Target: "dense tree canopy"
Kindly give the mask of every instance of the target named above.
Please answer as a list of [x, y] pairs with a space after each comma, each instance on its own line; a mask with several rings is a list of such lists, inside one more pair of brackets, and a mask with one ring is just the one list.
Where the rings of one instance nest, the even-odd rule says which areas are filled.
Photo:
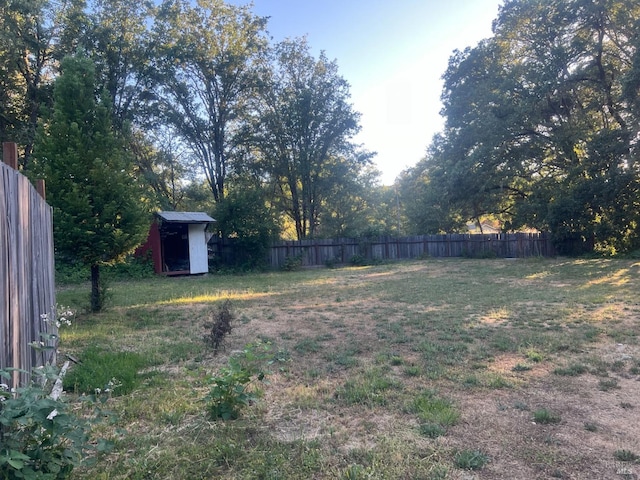
[[[640, 6], [634, 1], [548, 0], [513, 0], [505, 2], [494, 25], [494, 36], [475, 47], [454, 54], [444, 76], [443, 113], [446, 119], [445, 131], [434, 142], [429, 156], [407, 175], [413, 183], [422, 186], [415, 192], [426, 207], [416, 220], [440, 229], [444, 218], [467, 220], [489, 215], [501, 217], [508, 228], [530, 227], [551, 231], [559, 248], [571, 251], [586, 240], [594, 240], [600, 245], [624, 250], [638, 245], [640, 213], [639, 172], [637, 162], [640, 125], [637, 109], [631, 99], [637, 99], [637, 44], [640, 31]], [[439, 207], [434, 209], [436, 197], [441, 199]]]
[[67, 259], [78, 260], [92, 269], [92, 287], [91, 306], [93, 311], [99, 311], [102, 307], [98, 267], [120, 260], [143, 241], [148, 231], [149, 220], [140, 190], [136, 187], [137, 181], [133, 176], [133, 164], [121, 141], [113, 130], [110, 111], [110, 101], [106, 92], [99, 98], [95, 93], [95, 76], [93, 64], [86, 58], [68, 57], [62, 63], [62, 75], [55, 81], [53, 111], [43, 122], [35, 145], [34, 156], [36, 164], [35, 169], [47, 179], [48, 199], [54, 210], [54, 240], [57, 253]]

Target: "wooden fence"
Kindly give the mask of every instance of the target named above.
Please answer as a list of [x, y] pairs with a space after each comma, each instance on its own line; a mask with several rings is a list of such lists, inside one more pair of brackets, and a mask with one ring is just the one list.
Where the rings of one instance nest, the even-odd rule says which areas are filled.
[[383, 237], [364, 239], [343, 239], [288, 241], [276, 243], [271, 247], [269, 261], [272, 268], [279, 268], [292, 259], [299, 258], [304, 266], [312, 266], [330, 264], [347, 264], [356, 261], [397, 260], [430, 257], [485, 257], [518, 258], [537, 256], [554, 256], [555, 252], [548, 235], [544, 233], [506, 233], [504, 234], [458, 234], [414, 236], [401, 238]]
[[[39, 193], [25, 176], [16, 171], [17, 147], [6, 142], [3, 146], [3, 159], [5, 163], [0, 162], [0, 368], [14, 367], [27, 372], [14, 372], [12, 386], [25, 385], [30, 379], [28, 372], [33, 368], [55, 361], [55, 349], [34, 349], [30, 344], [42, 342], [48, 347], [56, 347], [55, 339], [45, 337], [58, 334], [55, 325], [55, 295], [52, 209], [43, 198], [44, 190], [43, 183], [39, 183]], [[52, 321], [45, 321], [45, 314]]]

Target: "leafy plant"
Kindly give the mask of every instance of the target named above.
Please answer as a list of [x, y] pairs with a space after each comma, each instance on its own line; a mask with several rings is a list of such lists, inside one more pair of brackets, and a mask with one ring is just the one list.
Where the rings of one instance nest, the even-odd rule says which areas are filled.
[[256, 401], [258, 397], [256, 391], [251, 389], [250, 385], [255, 382], [264, 382], [266, 373], [263, 367], [271, 363], [268, 356], [270, 345], [259, 342], [246, 345], [242, 352], [229, 358], [228, 366], [221, 369], [218, 374], [207, 379], [211, 385], [209, 392], [204, 399], [207, 404], [208, 413], [212, 419], [232, 420], [237, 419], [244, 408]]
[[[0, 384], [0, 479], [48, 480], [67, 479], [75, 467], [81, 464], [89, 451], [105, 452], [111, 445], [102, 440], [95, 444], [91, 442], [90, 433], [92, 421], [75, 414], [62, 397], [52, 398], [50, 394], [42, 385], [51, 384], [58, 377], [59, 371], [56, 367], [49, 366], [36, 369], [32, 372], [32, 382], [27, 386], [10, 392], [6, 384]], [[0, 370], [0, 378], [11, 380], [11, 372], [7, 370]], [[102, 413], [98, 410], [95, 418], [98, 422]]]
[[213, 317], [212, 321], [205, 324], [205, 327], [208, 331], [204, 338], [205, 343], [213, 348], [214, 354], [217, 354], [220, 348], [224, 346], [226, 336], [232, 332], [232, 322], [235, 318], [235, 317], [231, 309], [231, 302], [228, 298], [211, 317]]

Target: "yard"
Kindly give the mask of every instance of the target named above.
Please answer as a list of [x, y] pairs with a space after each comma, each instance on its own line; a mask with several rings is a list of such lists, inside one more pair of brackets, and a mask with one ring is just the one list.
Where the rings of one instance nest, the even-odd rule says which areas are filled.
[[[79, 314], [73, 325], [62, 330], [61, 351], [82, 360], [89, 355], [136, 353], [139, 377], [129, 393], [114, 396], [107, 404], [117, 415], [116, 425], [103, 424], [96, 433], [116, 441], [113, 451], [94, 466], [75, 471], [74, 479], [519, 479], [548, 478], [581, 479], [635, 478], [631, 474], [640, 474], [638, 434], [640, 430], [640, 260], [576, 260], [559, 258], [518, 260], [435, 259], [358, 268], [324, 269], [246, 275], [161, 278], [113, 283], [110, 310], [100, 315]], [[257, 339], [271, 345], [268, 383], [256, 385], [260, 397], [235, 420], [212, 420], [206, 413], [207, 378], [226, 366], [230, 355]], [[228, 298], [236, 318], [224, 350], [217, 357], [202, 339], [213, 312]], [[63, 286], [58, 293], [58, 304], [80, 308], [87, 290], [85, 286]], [[110, 375], [121, 381], [116, 362]]]

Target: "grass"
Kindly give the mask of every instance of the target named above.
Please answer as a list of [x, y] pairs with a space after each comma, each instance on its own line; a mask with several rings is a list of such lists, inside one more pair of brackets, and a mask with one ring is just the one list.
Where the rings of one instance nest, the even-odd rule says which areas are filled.
[[[623, 364], [600, 361], [592, 349], [603, 342], [637, 345], [637, 335], [628, 320], [639, 314], [640, 268], [634, 261], [545, 259], [518, 260], [430, 259], [425, 261], [338, 269], [319, 269], [230, 276], [209, 276], [113, 281], [109, 310], [97, 316], [81, 312], [73, 326], [62, 331], [61, 350], [83, 361], [69, 372], [70, 378], [82, 371], [89, 352], [95, 352], [106, 379], [120, 379], [130, 365], [135, 373], [133, 386], [108, 403], [119, 419], [115, 426], [101, 426], [101, 432], [116, 443], [112, 455], [73, 474], [77, 479], [208, 478], [250, 479], [257, 478], [456, 478], [455, 469], [498, 468], [506, 463], [528, 472], [529, 465], [568, 465], [573, 457], [584, 458], [579, 442], [567, 454], [562, 445], [544, 443], [544, 436], [526, 432], [526, 450], [510, 449], [508, 463], [493, 457], [533, 421], [545, 424], [544, 415], [526, 406], [540, 404], [534, 394], [560, 386], [553, 394], [556, 403], [582, 386], [584, 377], [598, 374], [602, 383], [615, 380], [610, 374], [638, 375], [639, 359], [629, 359]], [[209, 421], [202, 400], [207, 392], [206, 379], [224, 366], [232, 353], [258, 338], [271, 342], [275, 357], [261, 396], [236, 421]], [[237, 319], [224, 349], [216, 357], [202, 339], [211, 310], [229, 299]], [[86, 284], [61, 286], [56, 302], [81, 309], [88, 288]], [[552, 427], [568, 431], [575, 424], [583, 435], [590, 418], [568, 419]], [[67, 385], [90, 385], [93, 374]], [[610, 431], [599, 422], [596, 438]], [[493, 443], [493, 450], [474, 441], [479, 438]], [[512, 472], [492, 472], [495, 477], [508, 478]], [[496, 410], [497, 399], [508, 408]], [[547, 418], [560, 418], [547, 409]], [[582, 468], [576, 459], [575, 472]]]

